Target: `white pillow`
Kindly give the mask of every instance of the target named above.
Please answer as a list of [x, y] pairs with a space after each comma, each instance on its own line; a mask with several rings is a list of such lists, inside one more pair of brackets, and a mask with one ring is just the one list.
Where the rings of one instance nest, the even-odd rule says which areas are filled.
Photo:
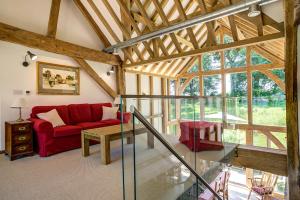
[[117, 113], [119, 108], [117, 107], [107, 107], [103, 106], [102, 109], [103, 109], [103, 113], [102, 120], [113, 119], [117, 119]]
[[48, 121], [51, 123], [52, 123], [53, 127], [61, 126], [65, 125], [65, 124], [59, 115], [56, 109], [54, 109], [50, 111], [45, 113], [40, 113], [36, 115], [41, 119]]

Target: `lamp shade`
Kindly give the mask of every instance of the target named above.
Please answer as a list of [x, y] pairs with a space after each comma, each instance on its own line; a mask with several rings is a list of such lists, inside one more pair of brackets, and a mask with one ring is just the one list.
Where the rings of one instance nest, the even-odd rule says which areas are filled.
[[27, 51], [27, 53], [29, 56], [31, 60], [36, 60], [37, 59], [37, 55], [36, 55], [29, 51]]
[[120, 105], [121, 103], [121, 97], [122, 96], [118, 95], [117, 96], [114, 100], [114, 104], [116, 105]]
[[16, 98], [11, 105], [11, 108], [21, 108], [26, 107], [27, 103], [25, 98], [21, 97], [22, 98]]

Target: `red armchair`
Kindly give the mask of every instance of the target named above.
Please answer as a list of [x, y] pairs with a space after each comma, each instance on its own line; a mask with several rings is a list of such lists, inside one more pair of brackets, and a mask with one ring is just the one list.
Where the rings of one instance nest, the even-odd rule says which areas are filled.
[[[112, 107], [111, 103], [104, 103], [102, 104], [76, 104], [57, 106], [37, 106], [32, 108], [31, 118], [29, 119], [33, 122], [34, 136], [34, 149], [41, 157], [45, 157], [54, 154], [74, 149], [81, 147], [81, 130], [101, 127], [121, 124], [121, 114], [119, 111], [117, 114], [117, 119], [102, 120], [102, 106]], [[66, 125], [65, 126], [53, 127], [51, 123], [47, 121], [38, 118], [36, 114], [51, 111], [49, 110], [56, 109], [58, 113]], [[128, 123], [131, 117], [131, 113], [123, 113], [123, 122]]]
[[223, 127], [221, 123], [217, 123], [202, 121], [182, 121], [184, 122], [180, 122], [180, 124], [181, 134], [179, 139], [181, 143], [185, 144], [191, 151], [200, 152], [198, 151], [215, 150], [220, 150], [224, 148], [222, 141], [222, 137]]

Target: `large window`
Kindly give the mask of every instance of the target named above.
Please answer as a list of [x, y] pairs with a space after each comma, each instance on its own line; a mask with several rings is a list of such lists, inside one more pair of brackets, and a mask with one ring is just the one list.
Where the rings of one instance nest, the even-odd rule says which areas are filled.
[[[253, 92], [253, 98], [252, 102], [253, 106], [253, 123], [256, 124], [262, 125], [285, 126], [286, 124], [286, 114], [285, 95], [282, 91], [280, 87], [272, 80], [265, 75], [260, 72], [252, 72]], [[283, 71], [277, 71], [273, 73], [278, 73], [281, 77], [285, 77]]]
[[[200, 94], [208, 98], [198, 102], [181, 101], [180, 113], [176, 114], [183, 119], [198, 119], [210, 121], [226, 122], [224, 125], [225, 128], [223, 137], [224, 141], [229, 142], [244, 144], [246, 143], [246, 137], [249, 145], [272, 148], [284, 148], [286, 145], [286, 133], [284, 133], [286, 122], [286, 103], [284, 89], [285, 75], [283, 69], [274, 69], [274, 67], [284, 67], [282, 66], [272, 66], [271, 53], [264, 54], [263, 47], [259, 48], [242, 48], [230, 49], [221, 52], [205, 53], [195, 59], [193, 64], [187, 72], [178, 79], [181, 86], [186, 86], [181, 95], [192, 96]], [[223, 44], [234, 42], [231, 36], [224, 35], [223, 40]], [[248, 52], [250, 55], [250, 63], [246, 63]], [[194, 77], [188, 84], [184, 84], [190, 79], [190, 75]], [[174, 108], [171, 112], [175, 110], [175, 102]], [[171, 119], [175, 119], [175, 115]]]
[[240, 49], [235, 49], [227, 50], [224, 52], [225, 60], [225, 67], [227, 68], [244, 67], [246, 66], [246, 48], [238, 48]]
[[203, 77], [204, 87], [204, 96], [212, 96], [221, 95], [221, 75], [215, 75], [211, 76], [205, 76]]
[[251, 63], [252, 65], [265, 64], [271, 64], [271, 62], [267, 59], [253, 51], [251, 51]]
[[203, 71], [206, 71], [220, 69], [221, 67], [221, 56], [220, 52], [216, 52], [212, 53], [207, 53], [203, 54], [201, 59], [202, 61], [202, 67]]
[[236, 73], [232, 74], [226, 74], [226, 94], [227, 98], [226, 99], [226, 119], [228, 123], [233, 123], [244, 124], [248, 122], [248, 109], [247, 88], [247, 77], [246, 73]]

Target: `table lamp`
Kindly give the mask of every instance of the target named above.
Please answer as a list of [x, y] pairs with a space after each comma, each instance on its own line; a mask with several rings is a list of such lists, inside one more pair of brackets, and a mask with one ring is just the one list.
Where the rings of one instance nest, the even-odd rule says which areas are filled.
[[19, 122], [24, 121], [22, 118], [22, 116], [21, 109], [25, 107], [26, 107], [26, 102], [25, 98], [22, 97], [20, 98], [15, 99], [15, 100], [10, 107], [13, 108], [18, 108], [19, 110], [19, 118], [15, 121]]

